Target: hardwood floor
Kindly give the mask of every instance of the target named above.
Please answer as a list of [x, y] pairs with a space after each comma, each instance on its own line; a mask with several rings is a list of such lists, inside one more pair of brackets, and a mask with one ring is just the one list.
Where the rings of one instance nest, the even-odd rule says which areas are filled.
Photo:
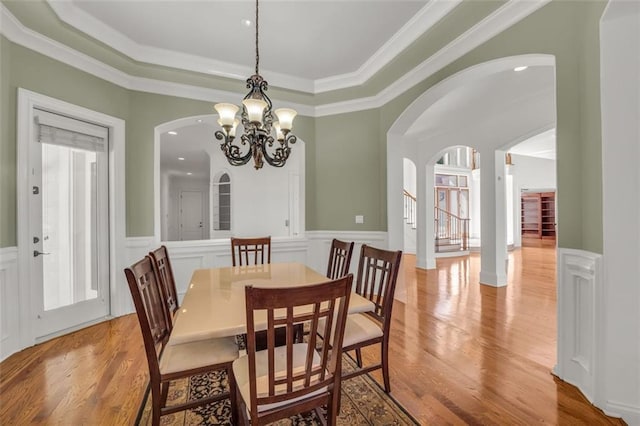
[[[514, 251], [509, 256], [509, 286], [499, 289], [478, 285], [479, 257], [439, 259], [435, 271], [415, 270], [415, 256], [404, 256], [398, 292], [407, 303], [394, 303], [390, 355], [392, 395], [422, 424], [488, 424], [529, 425], [537, 423], [560, 424], [624, 424], [617, 419], [608, 418], [588, 403], [574, 387], [556, 379], [550, 372], [555, 363], [556, 327], [555, 251], [550, 244], [543, 243]], [[127, 315], [27, 349], [0, 363], [0, 425], [41, 424], [132, 424], [146, 384], [147, 368], [136, 316]], [[378, 356], [376, 351], [364, 351], [365, 361]]]

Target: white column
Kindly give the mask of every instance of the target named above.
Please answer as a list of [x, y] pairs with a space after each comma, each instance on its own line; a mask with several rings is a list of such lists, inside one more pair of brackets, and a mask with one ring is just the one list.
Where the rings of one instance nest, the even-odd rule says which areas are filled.
[[433, 209], [434, 165], [426, 165], [421, 157], [416, 166], [417, 198], [417, 210], [416, 215], [417, 219], [416, 252], [416, 267], [424, 269], [435, 269], [434, 238]]
[[592, 368], [597, 378], [596, 405], [607, 413], [616, 416], [620, 415], [628, 424], [640, 424], [640, 288], [638, 284], [640, 273], [640, 173], [637, 166], [640, 161], [640, 128], [638, 124], [640, 113], [640, 61], [637, 53], [640, 49], [640, 3], [612, 0], [608, 5], [601, 22], [601, 71], [603, 194], [603, 270], [602, 297], [596, 300], [596, 312], [602, 312], [602, 321], [595, 323], [598, 339], [595, 344], [602, 349], [602, 359], [596, 359], [596, 364]]
[[426, 258], [426, 269], [436, 269], [435, 246], [435, 234], [434, 211], [434, 205], [435, 201], [434, 192], [435, 181], [434, 172], [434, 164], [428, 163], [425, 167], [425, 215], [424, 213], [425, 221], [425, 240], [426, 246], [425, 250]]
[[481, 158], [481, 233], [482, 237], [481, 248], [481, 260], [480, 283], [498, 287], [507, 285], [506, 206], [506, 177], [506, 170], [504, 162], [505, 151], [484, 150], [480, 152]]
[[404, 231], [403, 208], [403, 157], [402, 142], [401, 138], [389, 136], [387, 143], [387, 220], [388, 242], [388, 248], [392, 250], [402, 250], [404, 247]]

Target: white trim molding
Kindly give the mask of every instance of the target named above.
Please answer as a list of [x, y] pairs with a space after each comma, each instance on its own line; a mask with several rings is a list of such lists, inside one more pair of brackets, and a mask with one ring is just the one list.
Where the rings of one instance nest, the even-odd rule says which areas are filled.
[[65, 116], [100, 125], [109, 129], [109, 262], [110, 309], [112, 317], [121, 315], [120, 308], [128, 291], [122, 273], [126, 223], [125, 214], [125, 124], [124, 120], [24, 89], [19, 87], [17, 110], [17, 212], [18, 262], [20, 286], [20, 349], [33, 345], [35, 341], [31, 300], [31, 283], [29, 263], [31, 257], [32, 237], [29, 233], [29, 214], [28, 197], [31, 192], [28, 165], [28, 150], [30, 141], [34, 139], [34, 116], [36, 108], [58, 113]]
[[20, 319], [19, 304], [20, 293], [18, 275], [18, 251], [17, 247], [8, 247], [4, 248], [0, 248], [0, 361], [4, 360], [10, 355], [20, 350]]
[[557, 312], [558, 330], [557, 364], [553, 372], [563, 380], [576, 386], [591, 403], [600, 398], [596, 392], [603, 392], [598, 385], [601, 373], [601, 352], [604, 346], [603, 333], [604, 328], [602, 312], [603, 301], [601, 255], [581, 250], [562, 248], [558, 248]]

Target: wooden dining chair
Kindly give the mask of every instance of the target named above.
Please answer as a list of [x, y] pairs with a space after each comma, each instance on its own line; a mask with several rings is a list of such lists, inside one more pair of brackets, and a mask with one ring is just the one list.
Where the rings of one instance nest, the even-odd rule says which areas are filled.
[[169, 319], [170, 331], [172, 330], [175, 317], [175, 314], [179, 308], [178, 296], [177, 289], [169, 255], [166, 246], [162, 245], [161, 247], [149, 253], [152, 260], [155, 271], [158, 278], [162, 297], [165, 303], [166, 314]]
[[354, 242], [345, 242], [334, 238], [331, 244], [330, 252], [326, 276], [331, 279], [336, 279], [344, 276], [348, 274], [354, 245]]
[[[390, 392], [388, 357], [389, 334], [395, 289], [402, 255], [402, 251], [388, 251], [365, 245], [361, 247], [356, 286], [356, 293], [370, 300], [374, 305], [374, 310], [370, 312], [352, 314], [348, 314], [342, 348], [343, 352], [355, 350], [356, 354], [356, 361], [359, 368], [349, 373], [344, 373], [342, 377], [344, 380], [382, 368], [385, 392]], [[381, 352], [380, 363], [363, 367], [361, 352], [361, 348], [380, 343]]]
[[231, 238], [232, 258], [232, 265], [235, 266], [266, 264], [271, 263], [271, 236], [266, 237], [250, 238]]
[[[231, 238], [232, 258], [232, 266], [237, 266], [267, 264], [271, 263], [271, 236], [266, 237], [248, 238]], [[258, 344], [260, 348], [266, 347], [266, 334], [260, 330], [257, 334]], [[284, 330], [278, 329], [276, 333], [278, 345], [283, 345], [285, 337]], [[303, 326], [299, 325], [296, 329], [296, 339], [301, 342], [303, 338]], [[243, 336], [245, 343], [247, 338]]]
[[[149, 370], [152, 401], [152, 422], [154, 426], [160, 424], [160, 416], [230, 398], [234, 423], [236, 409], [236, 388], [231, 371], [232, 362], [238, 358], [238, 350], [234, 337], [205, 340], [173, 345], [170, 341], [169, 322], [151, 257], [146, 257], [124, 270], [134, 303], [142, 334]], [[166, 407], [169, 384], [174, 380], [208, 372], [225, 370], [229, 378], [229, 391], [217, 395]]]
[[[327, 424], [335, 426], [339, 403], [341, 372], [341, 351], [330, 351], [330, 347], [341, 347], [353, 278], [350, 274], [343, 278], [314, 285], [289, 288], [256, 288], [251, 286], [245, 287], [248, 338], [246, 355], [233, 362], [233, 370], [238, 392], [238, 418], [243, 420], [243, 424], [261, 425], [315, 409], [321, 420], [325, 418], [318, 408], [327, 405]], [[267, 320], [267, 349], [257, 352], [255, 337], [256, 323], [263, 323]], [[307, 321], [313, 331], [308, 342], [297, 343], [294, 336], [295, 325]], [[275, 327], [286, 328], [286, 346], [275, 346]], [[322, 322], [325, 333], [334, 327], [335, 331], [330, 342], [324, 342], [316, 337]], [[311, 309], [299, 310], [306, 305]]]

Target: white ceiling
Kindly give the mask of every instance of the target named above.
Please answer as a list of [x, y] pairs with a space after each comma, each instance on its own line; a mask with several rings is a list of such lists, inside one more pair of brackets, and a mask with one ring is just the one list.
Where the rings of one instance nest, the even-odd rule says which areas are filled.
[[556, 137], [555, 128], [538, 134], [520, 143], [509, 149], [509, 153], [520, 155], [541, 158], [555, 160], [556, 158]]
[[[315, 83], [379, 70], [398, 53], [459, 4], [460, 0], [261, 0], [260, 5], [259, 26], [260, 48], [260, 72], [268, 80], [297, 82], [284, 87], [314, 90]], [[176, 66], [223, 76], [246, 79], [253, 71], [255, 63], [255, 3], [250, 0], [172, 0], [162, 1], [128, 0], [47, 0], [60, 19], [132, 58], [145, 62]], [[253, 21], [249, 27], [242, 23], [246, 19]]]

